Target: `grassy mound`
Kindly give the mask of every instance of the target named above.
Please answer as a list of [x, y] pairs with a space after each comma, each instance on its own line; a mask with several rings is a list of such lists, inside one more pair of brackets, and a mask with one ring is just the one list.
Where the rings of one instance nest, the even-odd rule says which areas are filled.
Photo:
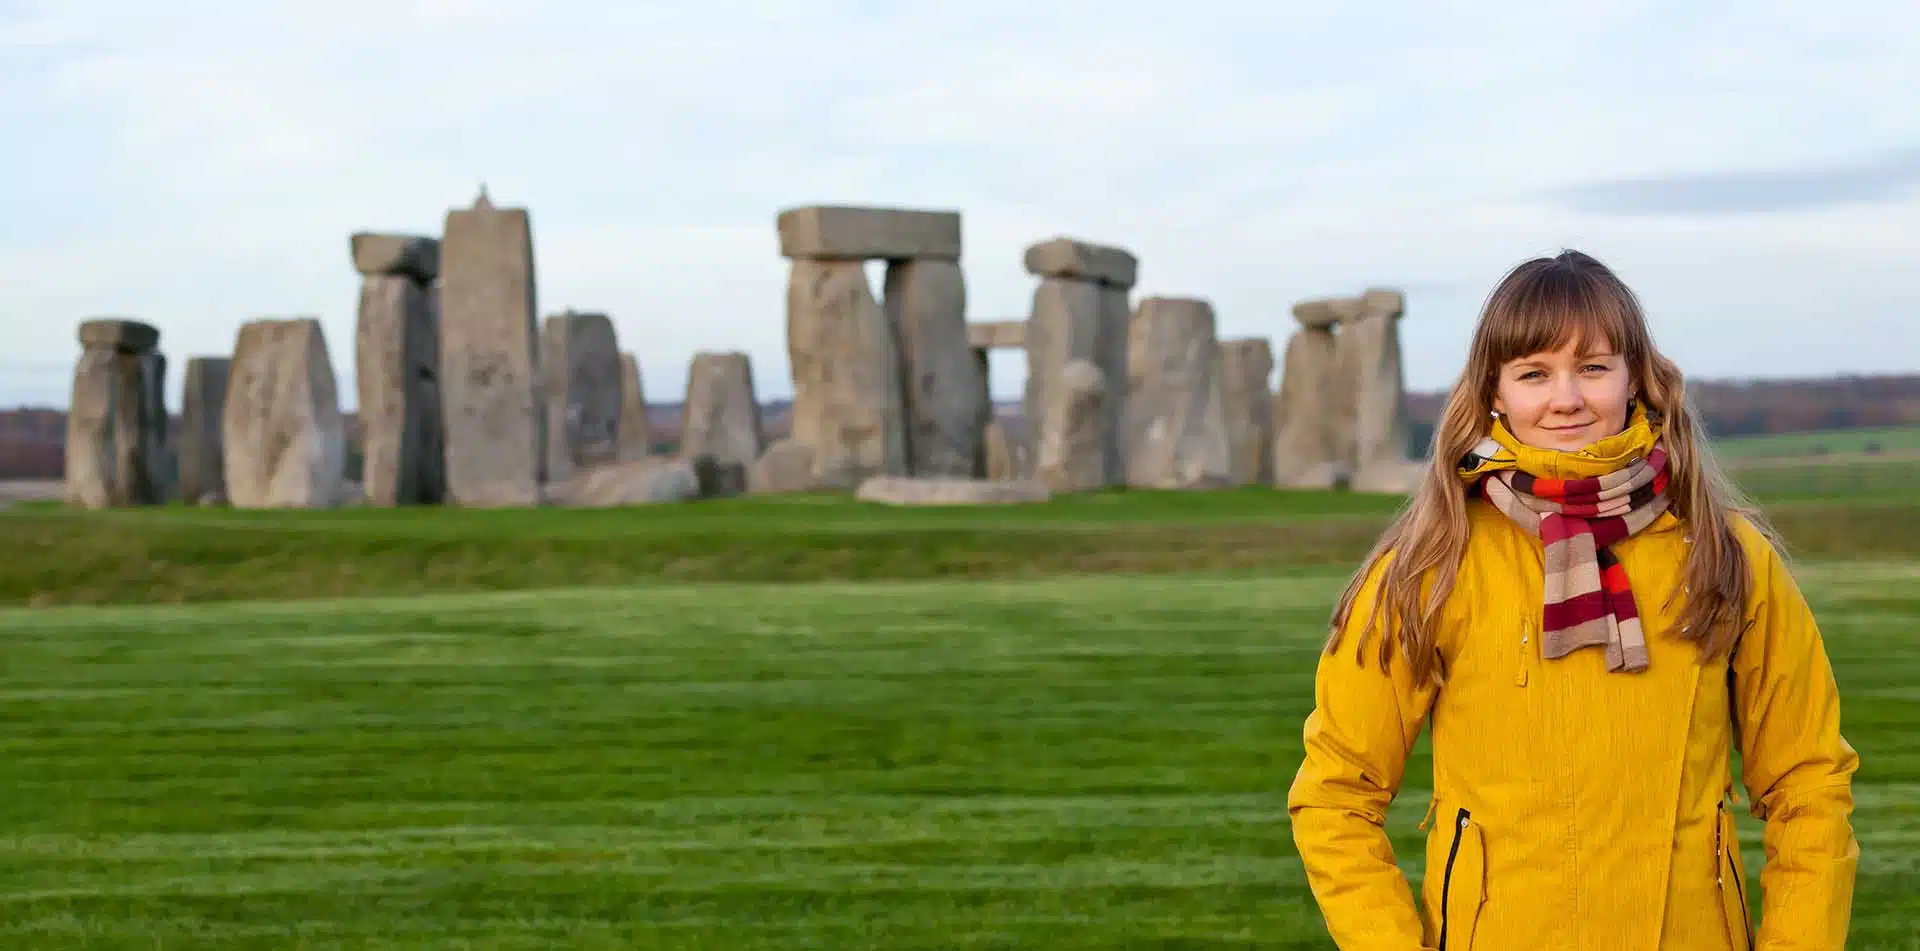
[[[842, 496], [760, 497], [604, 511], [562, 510], [474, 511], [427, 509], [262, 512], [178, 507], [86, 513], [26, 506], [0, 513], [0, 535], [9, 545], [0, 562], [0, 604], [184, 602], [521, 589], [682, 581], [781, 581], [1025, 577], [1093, 573], [1235, 572], [1321, 564], [1351, 565], [1370, 546], [1401, 500], [1390, 497], [1251, 489], [1225, 492], [1116, 492], [1064, 497], [1044, 505], [983, 508], [907, 509], [859, 503]], [[1771, 510], [1796, 552], [1826, 557], [1920, 554], [1920, 497], [1909, 493], [1854, 501], [1782, 501]]]

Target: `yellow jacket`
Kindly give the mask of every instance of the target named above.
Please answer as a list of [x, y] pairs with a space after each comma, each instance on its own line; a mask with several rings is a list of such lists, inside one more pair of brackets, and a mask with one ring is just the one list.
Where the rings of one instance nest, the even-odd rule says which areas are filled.
[[[1304, 724], [1305, 756], [1289, 795], [1293, 835], [1329, 931], [1341, 949], [1472, 951], [1699, 951], [1764, 949], [1838, 951], [1845, 946], [1859, 849], [1850, 824], [1856, 753], [1842, 737], [1836, 686], [1815, 619], [1778, 554], [1750, 524], [1738, 524], [1756, 578], [1744, 633], [1735, 651], [1702, 664], [1696, 644], [1666, 634], [1679, 623], [1665, 596], [1681, 582], [1687, 527], [1670, 513], [1614, 548], [1633, 585], [1648, 640], [1650, 668], [1640, 673], [1609, 673], [1598, 648], [1547, 661], [1539, 652], [1543, 568], [1540, 542], [1483, 501], [1472, 500], [1470, 540], [1435, 640], [1446, 675], [1444, 686], [1414, 685], [1399, 658], [1386, 673], [1378, 666], [1376, 633], [1357, 663], [1357, 625], [1371, 610], [1378, 570], [1356, 603], [1354, 627], [1318, 665], [1315, 709]], [[1382, 828], [1386, 808], [1401, 787], [1406, 757], [1426, 724], [1431, 725], [1433, 807], [1428, 814], [1424, 875], [1416, 899]], [[1752, 923], [1731, 805], [1731, 753], [1737, 741], [1753, 815], [1765, 820], [1762, 914]], [[1553, 453], [1517, 448], [1531, 472], [1573, 479], [1613, 467], [1605, 441], [1586, 453]]]

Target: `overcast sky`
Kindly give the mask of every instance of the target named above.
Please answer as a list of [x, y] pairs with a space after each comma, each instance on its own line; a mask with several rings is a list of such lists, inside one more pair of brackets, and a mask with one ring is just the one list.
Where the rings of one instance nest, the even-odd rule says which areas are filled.
[[[1294, 300], [1393, 284], [1410, 296], [1403, 334], [1408, 385], [1424, 390], [1450, 384], [1479, 304], [1500, 273], [1523, 258], [1573, 245], [1601, 256], [1645, 296], [1659, 341], [1694, 377], [1920, 372], [1920, 3], [1743, 1], [1687, 4], [1560, 2], [969, 2], [349, 0], [304, 4], [130, 0], [0, 0], [0, 405], [66, 403], [79, 318], [131, 314], [161, 326], [175, 404], [186, 357], [229, 352], [241, 321], [274, 314], [319, 316], [349, 406], [357, 283], [347, 237], [359, 228], [439, 234], [447, 208], [469, 204], [483, 180], [496, 203], [531, 210], [542, 315], [571, 307], [609, 312], [657, 399], [679, 400], [689, 358], [700, 349], [748, 351], [762, 399], [790, 395], [775, 213], [799, 203], [862, 203], [962, 210], [970, 319], [1023, 316], [1035, 282], [1020, 266], [1026, 245], [1060, 233], [1127, 247], [1141, 257], [1139, 295], [1205, 296], [1216, 307], [1222, 337], [1265, 335], [1283, 346]], [[995, 361], [995, 394], [1017, 394], [1022, 370], [1014, 356]]]

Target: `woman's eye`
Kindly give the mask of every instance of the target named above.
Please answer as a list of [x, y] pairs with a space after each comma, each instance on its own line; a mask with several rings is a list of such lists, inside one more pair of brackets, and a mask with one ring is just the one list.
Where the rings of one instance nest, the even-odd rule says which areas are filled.
[[1589, 372], [1606, 372], [1611, 368], [1606, 365], [1600, 364], [1590, 364], [1582, 369]]

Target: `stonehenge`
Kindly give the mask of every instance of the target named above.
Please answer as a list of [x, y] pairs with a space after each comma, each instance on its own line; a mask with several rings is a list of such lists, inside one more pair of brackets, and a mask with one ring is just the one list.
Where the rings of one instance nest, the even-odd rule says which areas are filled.
[[1117, 384], [1128, 376], [1130, 326], [1134, 319], [1127, 298], [1138, 271], [1137, 258], [1125, 250], [1057, 236], [1029, 247], [1023, 256], [1026, 272], [1040, 278], [1024, 339], [1028, 372], [1023, 403], [1027, 420], [1035, 433], [1045, 430], [1045, 413], [1058, 402], [1051, 393], [1065, 367], [1074, 360], [1089, 360], [1109, 382], [1102, 402], [1099, 445], [1102, 456], [1103, 485], [1119, 485], [1128, 480], [1129, 433], [1125, 420], [1131, 387]]
[[159, 504], [167, 500], [167, 415], [164, 403], [165, 358], [158, 353], [160, 330], [148, 324], [126, 319], [102, 318], [82, 322], [77, 335], [83, 351], [76, 366], [67, 421], [65, 498], [70, 505], [88, 509]]
[[539, 341], [540, 398], [544, 412], [545, 450], [545, 481], [561, 481], [578, 469], [616, 460], [619, 450], [620, 420], [623, 410], [623, 373], [614, 326], [606, 314], [569, 311], [547, 317]]
[[651, 454], [651, 435], [642, 375], [635, 354], [623, 352], [619, 355], [621, 396], [616, 455], [619, 461], [631, 461], [644, 458]]
[[[1212, 300], [1160, 293], [1132, 300], [1141, 265], [1129, 249], [1059, 234], [1024, 246], [1019, 266], [1034, 280], [1028, 313], [970, 322], [958, 211], [842, 205], [792, 206], [775, 215], [778, 249], [787, 266], [785, 329], [793, 396], [783, 432], [769, 427], [746, 350], [705, 349], [691, 356], [676, 443], [649, 415], [639, 353], [622, 349], [609, 313], [568, 308], [539, 320], [531, 217], [524, 207], [496, 207], [483, 188], [470, 206], [446, 210], [440, 235], [362, 231], [349, 235], [349, 256], [360, 284], [353, 348], [357, 426], [346, 425], [323, 327], [315, 317], [252, 319], [240, 326], [231, 355], [188, 359], [176, 436], [171, 434], [158, 327], [109, 317], [82, 321], [68, 424], [66, 498], [86, 508], [183, 502], [257, 508], [428, 505], [498, 507], [638, 505], [752, 494], [831, 492], [892, 504], [990, 504], [1112, 489], [1196, 490], [1250, 485], [1397, 493], [1411, 490], [1424, 463], [1411, 456], [1398, 327], [1406, 297], [1390, 287], [1297, 301], [1276, 372], [1275, 344], [1263, 335], [1223, 339]], [[992, 351], [1021, 351], [1028, 371], [1004, 414], [992, 400]], [[877, 289], [868, 279], [869, 261], [884, 264]]]
[[368, 504], [386, 506], [439, 503], [445, 494], [444, 449], [440, 384], [440, 322], [438, 290], [439, 242], [434, 238], [360, 232], [349, 243], [355, 269], [363, 276], [356, 321], [354, 363], [362, 443], [362, 486]]
[[1402, 292], [1374, 287], [1355, 297], [1305, 299], [1294, 306], [1293, 314], [1300, 326], [1288, 343], [1280, 392], [1273, 401], [1275, 485], [1292, 488], [1327, 488], [1343, 482], [1356, 491], [1396, 493], [1410, 491], [1418, 474], [1418, 463], [1409, 457], [1409, 438], [1398, 326], [1406, 305]]
[[1229, 452], [1229, 476], [1234, 485], [1272, 484], [1272, 393], [1269, 381], [1274, 365], [1271, 347], [1266, 337], [1221, 341], [1218, 353], [1220, 384], [1226, 423]]
[[536, 293], [530, 220], [525, 208], [496, 208], [483, 191], [471, 207], [447, 212], [440, 251], [441, 354], [440, 375], [448, 501], [463, 507], [530, 507], [539, 503], [546, 461], [546, 427], [542, 407], [535, 307]]
[[195, 357], [188, 361], [185, 369], [181, 421], [178, 444], [178, 486], [180, 500], [193, 504], [223, 502], [226, 498], [222, 436], [224, 410], [231, 362], [229, 358]]
[[1214, 311], [1209, 302], [1195, 298], [1151, 297], [1141, 301], [1130, 334], [1127, 386], [1128, 484], [1138, 488], [1195, 489], [1223, 487], [1231, 482], [1229, 436], [1220, 377]]
[[[811, 206], [783, 210], [776, 219], [781, 254], [790, 261], [787, 306], [787, 343], [793, 386], [792, 441], [812, 449], [814, 488], [853, 488], [874, 475], [972, 475], [983, 465], [983, 428], [990, 409], [965, 320], [966, 292], [961, 269], [961, 220], [957, 212], [841, 206]], [[884, 303], [874, 297], [863, 267], [867, 260], [885, 260]]]
[[231, 362], [222, 418], [223, 471], [228, 500], [235, 508], [331, 508], [344, 502], [345, 436], [334, 375], [322, 326], [314, 317], [251, 320], [240, 328]]
[[749, 467], [760, 457], [764, 444], [763, 428], [748, 355], [741, 352], [702, 352], [695, 355], [690, 366], [687, 395], [683, 404], [680, 455], [684, 458], [709, 456], [717, 462]]

